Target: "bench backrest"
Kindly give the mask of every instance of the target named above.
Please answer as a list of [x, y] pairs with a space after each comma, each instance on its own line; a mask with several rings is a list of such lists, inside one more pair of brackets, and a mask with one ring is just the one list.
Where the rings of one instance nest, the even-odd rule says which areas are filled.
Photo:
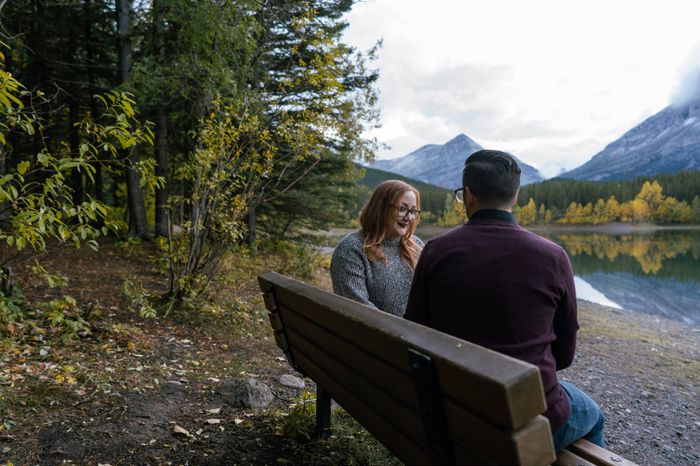
[[316, 382], [349, 413], [403, 462], [412, 464], [452, 461], [462, 464], [550, 464], [555, 458], [548, 420], [540, 414], [546, 409], [539, 369], [532, 365], [377, 310], [270, 271], [258, 277], [278, 345], [283, 349], [293, 367]]

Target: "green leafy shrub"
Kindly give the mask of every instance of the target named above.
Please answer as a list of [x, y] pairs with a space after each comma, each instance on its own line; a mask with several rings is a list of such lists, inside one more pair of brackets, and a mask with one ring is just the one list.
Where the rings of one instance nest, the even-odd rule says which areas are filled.
[[141, 317], [150, 319], [154, 318], [159, 314], [153, 303], [153, 298], [147, 290], [141, 285], [135, 283], [128, 279], [125, 279], [122, 287], [122, 291], [129, 304], [129, 309], [138, 313]]

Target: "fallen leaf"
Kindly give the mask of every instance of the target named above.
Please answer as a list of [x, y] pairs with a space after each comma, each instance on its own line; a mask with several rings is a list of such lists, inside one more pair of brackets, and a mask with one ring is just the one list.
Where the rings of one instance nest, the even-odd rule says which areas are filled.
[[176, 434], [183, 435], [189, 437], [192, 435], [185, 429], [176, 424], [173, 428], [173, 433]]
[[219, 414], [221, 410], [221, 407], [217, 408], [214, 408], [206, 410], [207, 413], [212, 414]]
[[215, 424], [219, 424], [221, 423], [221, 419], [210, 418], [212, 419], [207, 419], [206, 422], [211, 425]]
[[240, 424], [245, 421], [244, 420], [239, 418], [236, 418], [235, 417], [234, 422], [236, 425]]

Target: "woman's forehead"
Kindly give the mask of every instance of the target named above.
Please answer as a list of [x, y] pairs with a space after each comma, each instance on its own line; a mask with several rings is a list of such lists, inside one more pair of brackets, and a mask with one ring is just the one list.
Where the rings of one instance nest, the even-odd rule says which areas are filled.
[[410, 206], [415, 205], [417, 201], [417, 198], [414, 192], [409, 190], [409, 191], [404, 192], [402, 196], [400, 198], [400, 202], [406, 204]]

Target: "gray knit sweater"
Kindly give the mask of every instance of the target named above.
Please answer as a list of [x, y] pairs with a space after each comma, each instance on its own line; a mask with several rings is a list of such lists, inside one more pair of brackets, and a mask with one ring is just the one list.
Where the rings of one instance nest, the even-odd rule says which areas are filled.
[[[337, 245], [332, 256], [330, 269], [334, 293], [398, 316], [403, 316], [407, 303], [413, 273], [413, 269], [401, 258], [399, 248], [399, 239], [384, 241], [381, 246], [387, 261], [370, 261], [363, 250], [363, 236], [359, 230], [346, 236]], [[417, 237], [413, 235], [413, 240], [422, 248], [424, 243]]]

